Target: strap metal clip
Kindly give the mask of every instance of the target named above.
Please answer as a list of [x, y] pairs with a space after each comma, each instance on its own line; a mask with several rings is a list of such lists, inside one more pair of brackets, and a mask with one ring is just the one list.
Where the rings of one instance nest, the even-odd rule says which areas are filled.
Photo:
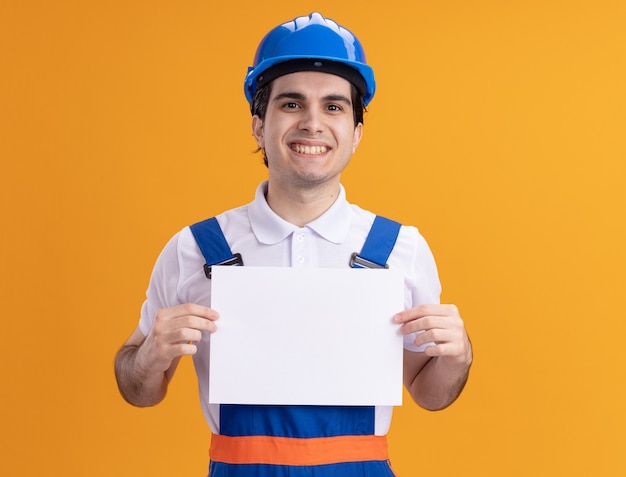
[[234, 253], [233, 257], [218, 263], [212, 265], [204, 264], [204, 271], [207, 278], [211, 280], [211, 272], [212, 266], [244, 266], [243, 262], [242, 257], [240, 253]]
[[387, 264], [381, 265], [366, 259], [358, 255], [355, 251], [351, 256], [349, 264], [351, 268], [357, 268], [382, 269], [388, 269], [389, 265]]

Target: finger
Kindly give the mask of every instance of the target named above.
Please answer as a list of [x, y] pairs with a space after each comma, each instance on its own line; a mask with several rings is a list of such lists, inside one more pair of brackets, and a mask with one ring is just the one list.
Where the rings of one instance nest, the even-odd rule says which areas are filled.
[[438, 344], [434, 343], [425, 348], [424, 351], [425, 354], [430, 357], [435, 357], [444, 356], [445, 350], [445, 345], [443, 344]]
[[209, 332], [211, 333], [216, 331], [216, 326], [214, 323], [219, 317], [218, 313], [211, 309], [206, 307], [200, 307], [193, 305], [183, 305], [172, 309], [167, 309], [159, 310], [155, 319], [154, 329], [157, 334], [167, 334], [168, 332], [182, 328], [189, 328]]
[[454, 305], [440, 304], [423, 304], [416, 307], [405, 310], [393, 316], [393, 319], [398, 323], [404, 323], [429, 316], [457, 316], [459, 315], [457, 307]]
[[435, 357], [439, 356], [442, 357], [455, 357], [459, 355], [459, 347], [457, 344], [449, 342], [435, 342], [433, 345], [426, 347], [424, 351], [428, 356]]
[[467, 354], [464, 350], [464, 348], [457, 343], [451, 342], [444, 343], [437, 343], [432, 346], [427, 347], [424, 351], [427, 356], [434, 357], [439, 357], [458, 360], [466, 362], [466, 358]]
[[414, 345], [419, 346], [429, 343], [434, 343], [438, 344], [447, 343], [455, 341], [456, 337], [455, 333], [449, 330], [441, 329], [434, 329], [426, 331], [417, 334], [414, 340]]
[[394, 315], [393, 320], [397, 323], [403, 324], [426, 316], [422, 310], [420, 305], [419, 307], [408, 309]]
[[208, 320], [213, 321], [217, 320], [219, 317], [219, 313], [208, 307], [191, 303], [187, 303], [173, 307], [160, 310], [156, 313], [161, 319], [168, 320], [188, 316], [194, 316]]
[[420, 318], [404, 323], [399, 331], [403, 334], [407, 334], [439, 328], [444, 329], [448, 328], [448, 320], [446, 317], [436, 316], [427, 316]]
[[195, 329], [187, 328], [181, 328], [172, 331], [168, 338], [168, 342], [173, 344], [188, 343], [198, 342], [202, 340], [203, 335], [203, 331]]
[[213, 321], [217, 320], [219, 317], [219, 313], [212, 309], [208, 307], [191, 303], [176, 306], [175, 309], [176, 316], [194, 316], [208, 320]]
[[214, 320], [210, 320], [205, 318], [196, 316], [185, 316], [175, 320], [175, 329], [182, 328], [188, 328], [193, 330], [206, 331], [211, 333], [216, 331], [217, 327]]
[[186, 343], [182, 343], [172, 348], [176, 357], [183, 356], [191, 356], [196, 354], [198, 350], [197, 345], [191, 341]]

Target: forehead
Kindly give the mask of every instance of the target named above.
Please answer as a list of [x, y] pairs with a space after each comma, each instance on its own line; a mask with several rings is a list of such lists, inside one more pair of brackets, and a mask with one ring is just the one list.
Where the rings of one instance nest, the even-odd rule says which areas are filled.
[[272, 83], [272, 97], [286, 92], [290, 92], [302, 94], [307, 97], [321, 97], [331, 95], [340, 95], [351, 98], [351, 85], [349, 81], [339, 76], [327, 73], [306, 71], [293, 73], [281, 76], [275, 79]]

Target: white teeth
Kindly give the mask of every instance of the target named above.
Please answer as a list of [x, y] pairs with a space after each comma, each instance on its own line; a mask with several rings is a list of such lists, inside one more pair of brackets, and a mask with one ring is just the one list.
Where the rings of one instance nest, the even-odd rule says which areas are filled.
[[312, 155], [317, 155], [326, 153], [328, 149], [326, 146], [312, 146], [297, 144], [293, 144], [292, 149], [299, 154]]

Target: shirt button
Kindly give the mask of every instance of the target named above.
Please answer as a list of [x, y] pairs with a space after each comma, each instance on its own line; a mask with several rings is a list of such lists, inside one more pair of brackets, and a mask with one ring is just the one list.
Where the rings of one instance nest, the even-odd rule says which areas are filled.
[[303, 256], [299, 256], [297, 259], [297, 261], [299, 264], [303, 264], [305, 262], [305, 258]]
[[296, 240], [299, 242], [302, 242], [304, 240], [304, 236], [303, 234], [299, 234], [296, 236]]

